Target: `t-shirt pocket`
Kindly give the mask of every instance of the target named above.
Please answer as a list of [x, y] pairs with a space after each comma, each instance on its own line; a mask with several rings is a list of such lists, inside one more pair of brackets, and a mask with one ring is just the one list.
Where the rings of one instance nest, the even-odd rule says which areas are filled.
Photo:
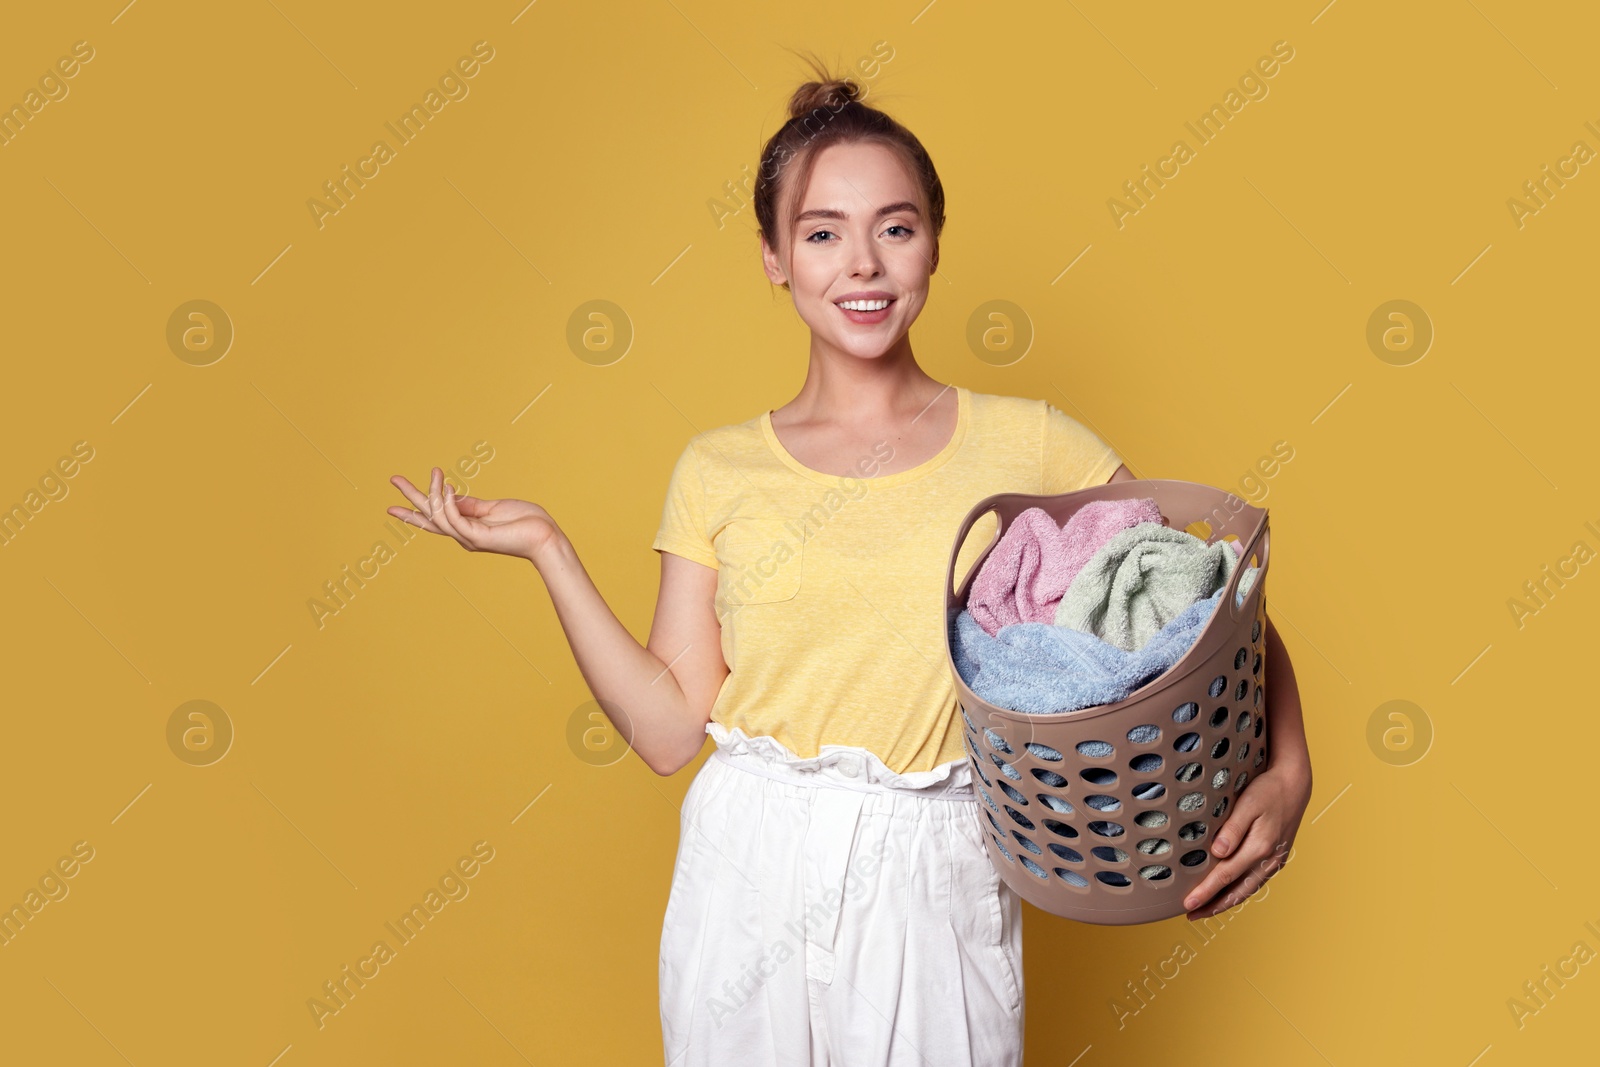
[[718, 584], [719, 616], [741, 606], [777, 603], [795, 598], [801, 587], [803, 563], [802, 544], [793, 531], [789, 520], [780, 517], [734, 517], [719, 533], [714, 542], [719, 563]]

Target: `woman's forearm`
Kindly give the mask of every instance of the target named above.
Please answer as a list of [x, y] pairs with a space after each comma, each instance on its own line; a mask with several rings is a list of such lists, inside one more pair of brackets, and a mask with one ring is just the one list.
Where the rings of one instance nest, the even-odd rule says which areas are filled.
[[671, 774], [682, 764], [681, 752], [698, 750], [704, 742], [704, 720], [693, 712], [680, 685], [666, 665], [633, 637], [610, 609], [565, 537], [557, 536], [532, 559], [547, 588], [577, 664], [587, 686], [620, 733], [644, 762], [659, 774]]
[[1265, 686], [1269, 740], [1270, 738], [1268, 768], [1286, 768], [1303, 772], [1308, 778], [1312, 772], [1305, 734], [1299, 690], [1293, 664], [1269, 615], [1266, 630], [1266, 669], [1271, 683]]

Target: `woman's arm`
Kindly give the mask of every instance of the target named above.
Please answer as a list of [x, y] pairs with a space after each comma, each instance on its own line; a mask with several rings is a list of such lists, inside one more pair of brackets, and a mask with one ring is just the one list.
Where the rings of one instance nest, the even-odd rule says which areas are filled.
[[1303, 776], [1308, 786], [1311, 780], [1310, 756], [1305, 734], [1299, 690], [1293, 664], [1272, 619], [1268, 615], [1267, 622], [1265, 663], [1271, 666], [1271, 685], [1266, 687], [1267, 734], [1271, 740], [1267, 769], [1281, 768]]
[[545, 583], [578, 667], [595, 699], [642, 760], [659, 775], [671, 775], [690, 763], [703, 747], [712, 705], [729, 671], [720, 652], [720, 628], [713, 606], [717, 572], [711, 567], [662, 551], [660, 588], [649, 640], [642, 647], [612, 612], [579, 560], [571, 543], [563, 535], [531, 559]]
[[1313, 779], [1294, 667], [1270, 617], [1267, 623], [1265, 662], [1271, 682], [1266, 688], [1266, 715], [1269, 758], [1266, 765], [1237, 795], [1233, 810], [1215, 834], [1211, 851], [1214, 858], [1226, 857], [1184, 899], [1191, 921], [1208, 917], [1242, 902], [1286, 863], [1312, 792]]

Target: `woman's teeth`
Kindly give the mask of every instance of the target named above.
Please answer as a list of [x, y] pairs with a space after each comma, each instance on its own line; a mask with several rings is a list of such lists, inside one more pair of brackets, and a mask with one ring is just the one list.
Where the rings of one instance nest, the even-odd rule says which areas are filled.
[[878, 300], [853, 300], [839, 302], [837, 306], [849, 310], [867, 312], [881, 310], [887, 307], [891, 301], [886, 299]]

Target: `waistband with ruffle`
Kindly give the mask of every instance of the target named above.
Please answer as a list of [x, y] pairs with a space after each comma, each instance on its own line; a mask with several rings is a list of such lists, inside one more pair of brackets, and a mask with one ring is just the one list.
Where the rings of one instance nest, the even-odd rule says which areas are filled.
[[972, 784], [972, 766], [965, 756], [923, 771], [900, 773], [892, 771], [875, 753], [861, 747], [823, 744], [817, 757], [802, 758], [773, 737], [765, 735], [748, 736], [738, 727], [730, 728], [713, 719], [705, 727], [717, 745], [714, 756], [750, 772], [783, 781], [869, 792], [900, 792], [928, 799], [976, 801], [977, 794]]

